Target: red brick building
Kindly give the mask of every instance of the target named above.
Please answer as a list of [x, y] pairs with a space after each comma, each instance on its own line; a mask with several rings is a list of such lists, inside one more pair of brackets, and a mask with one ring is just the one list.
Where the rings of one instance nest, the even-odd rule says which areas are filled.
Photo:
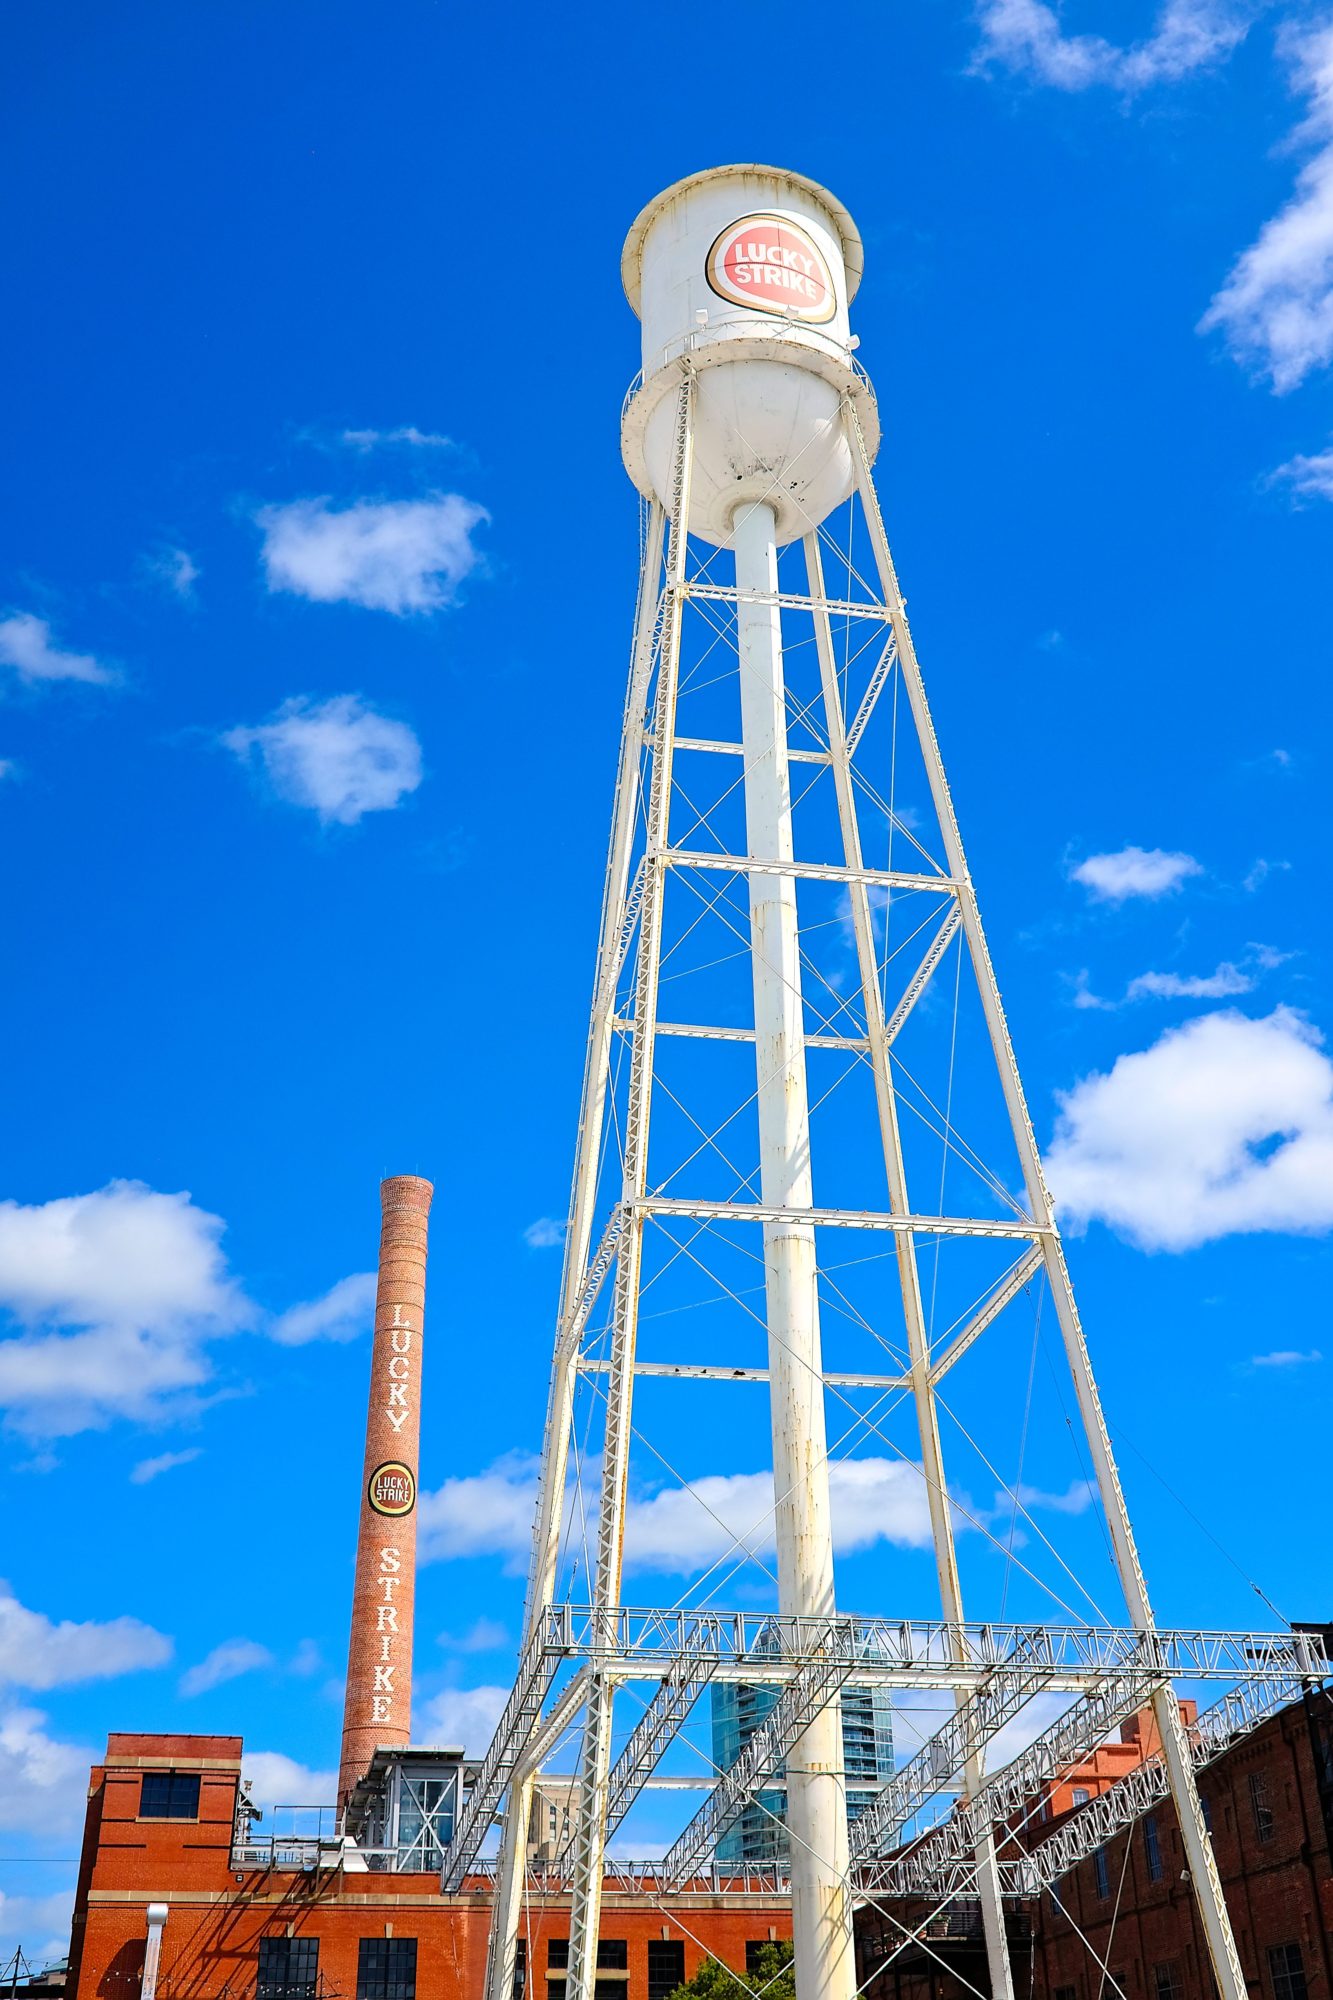
[[[256, 1841], [239, 1787], [242, 1743], [239, 1737], [112, 1734], [104, 1763], [93, 1768], [73, 1927], [69, 1988], [73, 2000], [125, 2000], [143, 1990], [149, 1906], [164, 1904], [157, 2000], [341, 2000], [478, 2000], [483, 1990], [492, 1886], [482, 1871], [454, 1895], [441, 1895], [438, 1868], [379, 1866], [335, 1836]], [[662, 1909], [651, 1891], [609, 1876], [602, 1908], [598, 2000], [661, 2000], [709, 1954], [741, 1971], [763, 1943], [791, 1933], [789, 1900], [773, 1878], [705, 1876]], [[564, 2000], [564, 1968], [569, 1930], [568, 1896], [531, 1898], [521, 1929], [536, 2000]], [[449, 1753], [434, 1753], [444, 1771]]]
[[[1145, 1707], [1120, 1726], [1119, 1736], [1096, 1746], [1086, 1757], [1069, 1766], [1043, 1788], [1036, 1817], [1043, 1826], [1107, 1791], [1143, 1762], [1160, 1751], [1161, 1739], [1151, 1707]], [[1183, 1699], [1179, 1704], [1182, 1720], [1188, 1730], [1197, 1720], [1197, 1702]]]
[[[1279, 1711], [1199, 1772], [1200, 1791], [1248, 1989], [1254, 2000], [1333, 2000], [1333, 1702], [1320, 1690]], [[1171, 1804], [1165, 1801], [1109, 1840], [1039, 1898], [1006, 1907], [1015, 1990], [1030, 2000], [1214, 2000], [1215, 1990]], [[858, 1978], [867, 2000], [971, 2000], [990, 1991], [979, 1903], [961, 1898], [941, 1908], [863, 1906], [857, 1913]], [[1031, 1821], [1031, 1839], [1037, 1843], [1161, 1747], [1149, 1710], [1047, 1788]], [[903, 1949], [901, 1925], [928, 1919], [920, 1942]], [[1186, 1725], [1194, 1721], [1194, 1703], [1181, 1704]]]
[[[1200, 1772], [1200, 1789], [1247, 1985], [1256, 2000], [1333, 2000], [1333, 1868], [1329, 1856], [1333, 1821], [1333, 1708], [1322, 1690], [1280, 1711]], [[1100, 1957], [1127, 2000], [1212, 2000], [1211, 1974], [1184, 1864], [1174, 1810], [1165, 1801], [1082, 1863], [1041, 1899], [1034, 1913], [1034, 2000], [1096, 2000], [1101, 1990]]]

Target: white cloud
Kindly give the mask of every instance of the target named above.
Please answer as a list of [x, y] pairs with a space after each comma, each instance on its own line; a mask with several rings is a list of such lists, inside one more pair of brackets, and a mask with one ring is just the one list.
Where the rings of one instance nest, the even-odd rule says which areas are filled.
[[506, 1646], [510, 1643], [506, 1627], [495, 1620], [483, 1615], [478, 1617], [467, 1631], [460, 1635], [440, 1633], [438, 1642], [445, 1650], [456, 1653], [469, 1653], [493, 1651]]
[[90, 1766], [98, 1759], [98, 1751], [51, 1737], [44, 1727], [48, 1718], [38, 1710], [16, 1707], [0, 1714], [0, 1826], [28, 1832], [36, 1826], [50, 1832], [74, 1832], [81, 1826], [84, 1815]]
[[203, 1693], [247, 1673], [273, 1664], [273, 1657], [269, 1649], [258, 1642], [243, 1638], [235, 1638], [218, 1644], [203, 1660], [187, 1670], [180, 1679], [179, 1690], [181, 1694], [188, 1697]]
[[315, 810], [324, 823], [355, 824], [368, 812], [391, 810], [420, 785], [422, 778], [421, 744], [409, 725], [378, 712], [348, 693], [319, 703], [308, 697], [292, 697], [266, 723], [250, 728], [238, 727], [226, 732], [220, 740], [244, 762], [257, 756], [276, 795], [288, 803]]
[[[697, 1572], [742, 1546], [755, 1555], [770, 1550], [773, 1542], [773, 1479], [770, 1471], [704, 1475], [686, 1484], [630, 1498], [625, 1527], [625, 1568], [687, 1574]], [[480, 1474], [449, 1480], [433, 1494], [423, 1494], [419, 1503], [420, 1560], [500, 1554], [511, 1572], [527, 1562], [537, 1499], [538, 1461], [513, 1453]], [[842, 1553], [853, 1553], [883, 1540], [915, 1548], [929, 1545], [930, 1531], [925, 1488], [919, 1468], [906, 1462], [869, 1458], [833, 1461], [829, 1468], [835, 1544]]]
[[1314, 455], [1298, 454], [1274, 470], [1266, 483], [1287, 482], [1294, 494], [1333, 500], [1333, 445]]
[[452, 449], [454, 441], [445, 434], [422, 431], [415, 426], [409, 425], [386, 430], [370, 429], [345, 429], [341, 434], [341, 442], [364, 455], [377, 448], [404, 444], [417, 449]]
[[331, 1806], [335, 1800], [337, 1788], [337, 1773], [308, 1767], [280, 1752], [256, 1750], [242, 1752], [242, 1777], [250, 1782], [251, 1795], [255, 1803], [267, 1811], [276, 1806]]
[[484, 1685], [472, 1688], [446, 1688], [427, 1701], [413, 1732], [418, 1740], [444, 1747], [461, 1744], [468, 1754], [479, 1754], [487, 1748], [511, 1692], [506, 1686]]
[[[1072, 979], [1072, 1004], [1076, 1009], [1087, 1010], [1113, 1011], [1119, 1003], [1100, 996], [1091, 989], [1089, 970], [1083, 967]], [[1070, 975], [1062, 975], [1068, 980]]]
[[1277, 872], [1289, 872], [1291, 863], [1285, 860], [1273, 862], [1259, 856], [1252, 865], [1240, 886], [1248, 893], [1255, 893], [1262, 887], [1270, 874]]
[[0, 1960], [8, 1960], [20, 1946], [28, 1963], [40, 1968], [64, 1958], [69, 1950], [74, 1889], [72, 1885], [65, 1889], [41, 1896], [15, 1895], [0, 1892]]
[[1229, 961], [1223, 961], [1212, 974], [1183, 976], [1175, 973], [1150, 971], [1133, 978], [1127, 987], [1126, 999], [1131, 1001], [1143, 997], [1161, 997], [1216, 998], [1233, 996], [1250, 991], [1255, 983], [1253, 977]]
[[102, 1622], [54, 1621], [21, 1605], [8, 1583], [0, 1583], [0, 1684], [44, 1690], [161, 1666], [172, 1656], [172, 1640], [131, 1616]]
[[524, 1243], [531, 1249], [540, 1249], [558, 1247], [564, 1242], [566, 1224], [552, 1217], [541, 1217], [529, 1224], [523, 1232]]
[[368, 1272], [355, 1274], [342, 1279], [316, 1300], [295, 1305], [274, 1319], [269, 1328], [272, 1337], [283, 1345], [298, 1346], [320, 1338], [341, 1342], [354, 1339], [369, 1328], [373, 1320], [377, 1274]]
[[981, 40], [972, 64], [976, 71], [999, 65], [1071, 93], [1102, 84], [1130, 92], [1158, 83], [1171, 83], [1225, 60], [1246, 34], [1250, 9], [1209, 0], [1165, 0], [1151, 36], [1124, 49], [1094, 34], [1065, 35], [1057, 8], [1040, 0], [984, 0], [979, 13]]
[[1251, 1362], [1254, 1367], [1287, 1368], [1321, 1362], [1323, 1358], [1321, 1351], [1317, 1349], [1311, 1349], [1307, 1351], [1291, 1350], [1279, 1350], [1264, 1354], [1257, 1354], [1251, 1357]]
[[138, 1182], [119, 1180], [94, 1193], [25, 1206], [11, 1200], [0, 1202], [0, 1304], [29, 1322], [52, 1316], [73, 1324], [121, 1323], [138, 1326], [179, 1315], [233, 1325], [238, 1317], [238, 1294], [225, 1274], [218, 1242], [224, 1226], [220, 1218], [193, 1207], [189, 1193], [161, 1194]]
[[1285, 393], [1333, 357], [1333, 18], [1310, 30], [1288, 24], [1278, 43], [1292, 70], [1294, 89], [1310, 101], [1309, 113], [1292, 134], [1292, 143], [1317, 149], [1297, 176], [1295, 191], [1286, 206], [1265, 224], [1254, 243], [1241, 255], [1200, 322], [1200, 331], [1219, 330], [1234, 357], [1270, 379], [1276, 393]]
[[[1030, 1511], [1048, 1511], [1072, 1515], [1082, 1515], [1096, 1498], [1095, 1487], [1088, 1479], [1074, 1480], [1064, 1494], [1052, 1493], [1020, 1483], [1016, 1496], [1020, 1506]], [[996, 1501], [996, 1512], [1002, 1512], [1011, 1495], [1000, 1493]]]
[[458, 587], [481, 559], [472, 541], [473, 531], [488, 518], [484, 509], [456, 494], [436, 494], [426, 499], [405, 501], [361, 501], [339, 510], [324, 497], [262, 508], [255, 518], [264, 532], [263, 558], [269, 591], [290, 592], [317, 602], [348, 602], [398, 615], [439, 610], [453, 601]]
[[158, 554], [145, 560], [149, 572], [183, 601], [194, 598], [194, 585], [202, 573], [186, 550], [174, 547], [163, 550]]
[[1251, 1019], [1233, 1010], [1209, 1013], [1168, 1032], [1146, 1050], [1119, 1057], [1109, 1074], [1090, 1074], [1060, 1098], [1060, 1115], [1047, 1162], [1048, 1177], [1067, 1225], [1079, 1228], [1098, 1218], [1143, 1248], [1182, 1251], [1229, 1234], [1268, 1231], [1315, 1233], [1333, 1228], [1333, 1069], [1316, 1030], [1290, 1009], [1280, 1006], [1264, 1019]]
[[[690, 1574], [734, 1553], [767, 1554], [774, 1540], [772, 1472], [700, 1476], [683, 1487], [667, 1488], [648, 1498], [630, 1499], [625, 1530], [625, 1567]], [[882, 1541], [909, 1547], [929, 1547], [931, 1535], [925, 1483], [918, 1467], [904, 1461], [873, 1457], [833, 1461], [828, 1467], [835, 1548], [842, 1554], [856, 1553]]]
[[20, 1337], [0, 1340], [0, 1402], [15, 1427], [44, 1436], [68, 1435], [120, 1416], [152, 1417], [163, 1414], [164, 1400], [199, 1386], [209, 1375], [204, 1340], [249, 1322], [253, 1310], [227, 1272], [219, 1243], [224, 1226], [220, 1218], [194, 1207], [189, 1193], [163, 1194], [137, 1182], [117, 1181], [96, 1192], [30, 1205], [0, 1201], [0, 1306], [25, 1328]]
[[1186, 879], [1202, 873], [1201, 865], [1191, 855], [1159, 849], [1148, 850], [1132, 845], [1118, 851], [1091, 855], [1070, 869], [1070, 877], [1084, 886], [1095, 900], [1116, 903], [1139, 897], [1154, 899], [1176, 891]]
[[525, 1453], [509, 1453], [480, 1474], [447, 1479], [437, 1491], [421, 1493], [418, 1504], [418, 1552], [420, 1562], [446, 1560], [457, 1556], [498, 1555], [511, 1559], [506, 1568], [525, 1562], [530, 1548], [537, 1495], [539, 1460]]
[[93, 656], [63, 650], [52, 643], [50, 624], [33, 613], [13, 613], [0, 621], [0, 665], [12, 667], [26, 681], [73, 680], [92, 683], [107, 683], [115, 676]]
[[[873, 1458], [833, 1461], [829, 1468], [834, 1540], [838, 1551], [849, 1554], [884, 1540], [899, 1546], [923, 1548], [930, 1545], [931, 1537], [926, 1485], [920, 1467], [908, 1461]], [[955, 1517], [956, 1531], [966, 1524]]]
[[179, 1451], [171, 1451], [139, 1461], [132, 1469], [129, 1476], [131, 1483], [146, 1484], [165, 1473], [196, 1460], [201, 1456], [201, 1448], [195, 1447]]
[[774, 1490], [771, 1471], [701, 1476], [683, 1486], [665, 1488], [651, 1496], [631, 1499], [625, 1524], [625, 1567], [688, 1574], [725, 1557], [738, 1541], [750, 1553], [759, 1555], [772, 1547]]

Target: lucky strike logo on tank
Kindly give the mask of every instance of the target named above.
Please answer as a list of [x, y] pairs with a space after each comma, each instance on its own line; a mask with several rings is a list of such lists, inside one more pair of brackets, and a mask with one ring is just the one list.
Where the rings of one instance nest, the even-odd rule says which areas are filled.
[[395, 1517], [409, 1514], [415, 1503], [415, 1480], [411, 1468], [400, 1462], [388, 1462], [378, 1467], [372, 1475], [368, 1484], [368, 1497], [370, 1505], [378, 1514]]
[[722, 298], [747, 308], [812, 323], [827, 322], [836, 311], [836, 296], [832, 276], [821, 251], [806, 230], [789, 219], [775, 214], [754, 214], [734, 222], [718, 236], [707, 255], [706, 276], [711, 289]]

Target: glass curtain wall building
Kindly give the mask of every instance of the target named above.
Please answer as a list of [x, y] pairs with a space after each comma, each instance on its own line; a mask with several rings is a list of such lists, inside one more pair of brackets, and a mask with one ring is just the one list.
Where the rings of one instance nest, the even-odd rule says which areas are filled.
[[[841, 1692], [842, 1726], [849, 1822], [865, 1808], [894, 1769], [891, 1691], [884, 1687], [850, 1686]], [[771, 1711], [780, 1691], [776, 1685], [718, 1682], [711, 1689], [712, 1759], [719, 1771], [730, 1767]], [[717, 1859], [724, 1864], [767, 1863], [786, 1860], [789, 1853], [785, 1820], [785, 1790], [760, 1792], [718, 1844]]]

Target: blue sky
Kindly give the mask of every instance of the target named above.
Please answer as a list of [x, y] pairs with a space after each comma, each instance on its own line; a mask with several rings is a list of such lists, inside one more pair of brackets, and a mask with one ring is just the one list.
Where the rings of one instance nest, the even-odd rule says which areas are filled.
[[[1034, 1114], [1072, 1222], [1071, 1259], [1161, 1617], [1184, 1623], [1266, 1622], [1249, 1577], [1290, 1617], [1329, 1615], [1324, 1500], [1333, 1194], [1328, 907], [1330, 509], [1333, 491], [1333, 14], [1295, 6], [1041, 6], [1034, 0], [863, 12], [822, 49], [794, 5], [716, 11], [692, 52], [612, 8], [471, 16], [415, 0], [394, 8], [32, 9], [9, 23], [3, 119], [6, 427], [0, 618], [0, 814], [7, 850], [0, 1378], [10, 1598], [0, 1604], [0, 1928], [35, 1951], [61, 1936], [88, 1764], [111, 1727], [243, 1731], [268, 1797], [314, 1788], [335, 1761], [380, 1174], [422, 1171], [437, 1182], [422, 1465], [428, 1552], [418, 1595], [418, 1734], [483, 1738], [512, 1658], [547, 1366], [633, 590], [638, 528], [616, 426], [639, 346], [617, 273], [623, 232], [646, 199], [681, 174], [728, 159], [777, 160], [826, 182], [857, 216], [867, 256], [854, 322], [885, 421], [878, 479]], [[892, 1610], [899, 1552], [882, 1540], [852, 1558], [845, 1601]], [[756, 1475], [712, 1437], [691, 1476]]]

